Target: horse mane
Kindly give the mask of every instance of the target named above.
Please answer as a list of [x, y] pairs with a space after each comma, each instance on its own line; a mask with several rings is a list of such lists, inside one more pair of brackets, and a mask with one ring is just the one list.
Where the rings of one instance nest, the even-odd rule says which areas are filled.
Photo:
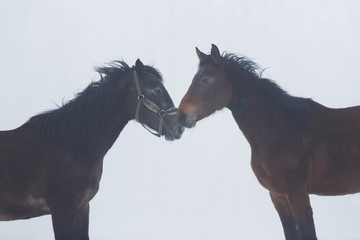
[[[308, 98], [297, 97], [291, 96], [288, 92], [284, 90], [276, 83], [272, 79], [262, 78], [262, 75], [265, 69], [260, 68], [255, 62], [251, 60], [244, 56], [239, 56], [235, 54], [231, 53], [224, 53], [222, 56], [225, 65], [228, 65], [231, 74], [236, 74], [240, 75], [234, 78], [235, 80], [234, 84], [238, 91], [243, 91], [241, 84], [241, 79], [246, 78], [250, 78], [253, 82], [256, 89], [264, 96], [270, 101], [275, 103], [281, 107], [285, 110], [290, 113], [298, 112], [298, 109], [302, 111], [308, 107], [308, 103], [312, 101], [312, 100]], [[240, 71], [233, 70], [234, 68], [240, 70]]]
[[104, 126], [110, 121], [112, 116], [120, 111], [119, 104], [126, 95], [119, 95], [119, 84], [126, 84], [124, 80], [126, 73], [132, 69], [124, 61], [115, 61], [107, 65], [95, 69], [100, 75], [100, 80], [91, 83], [82, 91], [76, 94], [74, 98], [65, 103], [57, 109], [51, 110], [32, 117], [22, 126], [24, 128], [28, 127], [36, 130], [44, 139], [60, 141], [69, 146], [83, 144], [86, 139], [95, 131]]
[[260, 68], [254, 61], [244, 56], [240, 56], [236, 54], [232, 53], [226, 53], [226, 51], [223, 55], [223, 58], [239, 67], [243, 70], [250, 74], [254, 77], [257, 78], [261, 78], [262, 74], [263, 73], [265, 69]]

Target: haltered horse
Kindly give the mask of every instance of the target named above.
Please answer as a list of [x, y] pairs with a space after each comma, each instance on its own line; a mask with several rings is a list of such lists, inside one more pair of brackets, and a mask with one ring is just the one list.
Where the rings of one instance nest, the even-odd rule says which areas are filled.
[[282, 223], [286, 239], [299, 239], [314, 240], [316, 236], [311, 207], [308, 194], [327, 195], [342, 195], [360, 192], [360, 106], [341, 109], [331, 109], [309, 99], [290, 96], [276, 84], [268, 79], [261, 78], [261, 72], [255, 63], [245, 58], [232, 54], [220, 55], [218, 48], [212, 44], [211, 54], [207, 55], [195, 48], [200, 61], [199, 68], [186, 94], [183, 98], [178, 109], [179, 123], [186, 127], [194, 127], [196, 122], [225, 107], [230, 109], [236, 122], [250, 144], [251, 148], [251, 166], [259, 182], [270, 192], [270, 196], [279, 215]]
[[56, 240], [89, 240], [88, 232], [89, 212], [89, 202], [98, 191], [104, 156], [111, 147], [127, 123], [134, 118], [142, 124], [156, 131], [157, 136], [165, 135], [166, 140], [173, 140], [181, 137], [184, 128], [177, 123], [176, 109], [168, 93], [164, 87], [160, 73], [155, 69], [149, 66], [144, 66], [141, 61], [137, 60], [135, 66], [130, 68], [125, 62], [117, 61], [109, 65], [97, 69], [101, 77], [99, 81], [92, 83], [72, 100], [57, 109], [34, 116], [27, 122], [17, 129], [6, 131], [0, 131], [0, 220], [4, 221], [20, 219], [26, 219], [51, 213], [54, 232]]

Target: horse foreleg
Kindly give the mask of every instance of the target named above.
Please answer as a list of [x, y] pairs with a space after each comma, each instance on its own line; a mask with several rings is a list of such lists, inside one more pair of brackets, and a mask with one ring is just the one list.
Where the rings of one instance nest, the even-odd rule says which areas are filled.
[[66, 204], [63, 202], [60, 204], [53, 204], [50, 206], [53, 226], [55, 237], [56, 240], [75, 240], [75, 207], [70, 204]]
[[75, 225], [76, 237], [77, 240], [89, 240], [88, 229], [89, 231], [89, 205], [88, 203], [85, 207], [77, 212]]
[[317, 240], [315, 229], [312, 210], [309, 197], [307, 193], [300, 191], [295, 191], [287, 194], [286, 196], [292, 212], [296, 223], [299, 230], [300, 236], [302, 240]]
[[300, 240], [300, 238], [296, 223], [294, 218], [289, 204], [286, 198], [278, 194], [271, 192], [270, 191], [270, 196], [275, 207], [279, 215], [283, 228], [286, 240]]

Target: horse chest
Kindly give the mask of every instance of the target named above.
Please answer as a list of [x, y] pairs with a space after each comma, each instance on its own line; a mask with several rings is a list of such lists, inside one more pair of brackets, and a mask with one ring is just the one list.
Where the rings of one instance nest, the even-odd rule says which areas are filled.
[[102, 171], [102, 162], [101, 162], [90, 171], [89, 172], [86, 179], [87, 184], [83, 185], [78, 194], [77, 201], [78, 206], [82, 207], [84, 206], [95, 196], [99, 189], [99, 183], [101, 179]]
[[283, 193], [292, 188], [291, 184], [303, 182], [304, 178], [302, 173], [304, 172], [301, 165], [299, 158], [293, 156], [291, 157], [284, 154], [275, 157], [271, 156], [261, 158], [261, 157], [252, 156], [251, 163], [253, 171], [261, 185], [270, 191], [279, 193]]
[[253, 171], [259, 182], [263, 187], [271, 191], [279, 192], [280, 191], [276, 185], [274, 177], [271, 175], [273, 175], [269, 169], [264, 162], [259, 159], [253, 157], [251, 160], [251, 164]]

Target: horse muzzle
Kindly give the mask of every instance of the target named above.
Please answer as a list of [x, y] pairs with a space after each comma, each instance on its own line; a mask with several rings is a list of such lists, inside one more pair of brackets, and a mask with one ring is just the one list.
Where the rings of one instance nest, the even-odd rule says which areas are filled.
[[191, 128], [195, 127], [197, 120], [196, 114], [192, 113], [187, 113], [182, 110], [178, 110], [178, 120], [179, 124], [187, 128]]

